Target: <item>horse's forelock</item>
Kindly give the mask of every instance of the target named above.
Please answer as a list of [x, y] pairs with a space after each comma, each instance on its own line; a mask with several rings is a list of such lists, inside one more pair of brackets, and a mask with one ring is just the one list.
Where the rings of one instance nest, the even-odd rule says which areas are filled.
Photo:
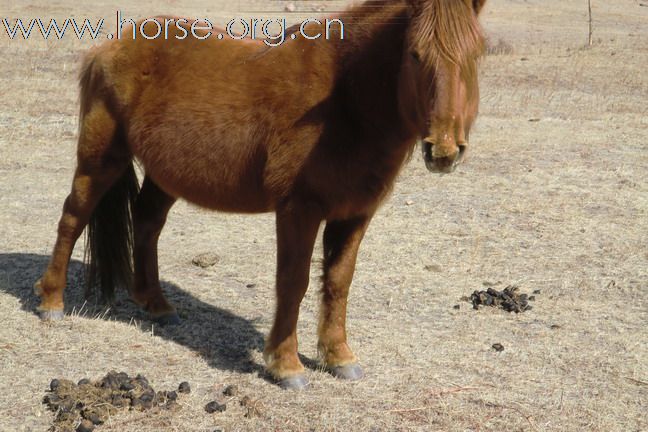
[[446, 60], [462, 68], [472, 69], [472, 63], [484, 52], [485, 43], [482, 31], [476, 13], [471, 4], [458, 0], [427, 0], [418, 2], [418, 6], [414, 8], [409, 36], [410, 46], [416, 50], [421, 60], [429, 65], [434, 65], [441, 58]]

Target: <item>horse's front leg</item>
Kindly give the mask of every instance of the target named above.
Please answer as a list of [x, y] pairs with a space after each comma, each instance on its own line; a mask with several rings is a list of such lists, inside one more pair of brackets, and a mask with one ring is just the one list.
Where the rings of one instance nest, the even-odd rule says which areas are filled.
[[323, 237], [324, 249], [324, 272], [319, 330], [318, 352], [324, 365], [337, 378], [356, 380], [363, 376], [363, 372], [347, 343], [346, 328], [346, 318], [347, 298], [355, 267], [358, 249], [371, 218], [371, 216], [342, 221], [329, 221], [326, 226]]
[[298, 389], [306, 387], [308, 383], [304, 375], [304, 368], [298, 357], [298, 347], [296, 329], [300, 304], [308, 286], [311, 257], [315, 240], [321, 219], [321, 214], [315, 209], [304, 206], [289, 205], [278, 210], [276, 223], [277, 231], [277, 267], [276, 282], [277, 304], [274, 324], [266, 342], [264, 357], [268, 370], [283, 388]]

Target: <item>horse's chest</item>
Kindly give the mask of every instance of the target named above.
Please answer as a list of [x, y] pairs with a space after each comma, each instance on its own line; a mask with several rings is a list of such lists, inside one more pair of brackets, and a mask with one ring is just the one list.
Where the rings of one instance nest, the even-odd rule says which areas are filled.
[[339, 173], [326, 189], [325, 201], [328, 209], [329, 217], [337, 219], [344, 219], [373, 213], [380, 203], [384, 200], [391, 190], [394, 176], [389, 172], [377, 172], [370, 170], [358, 170], [354, 172]]

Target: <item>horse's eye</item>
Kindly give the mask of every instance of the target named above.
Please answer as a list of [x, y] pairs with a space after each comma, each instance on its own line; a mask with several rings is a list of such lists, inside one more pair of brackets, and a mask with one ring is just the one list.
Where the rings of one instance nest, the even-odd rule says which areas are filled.
[[410, 53], [412, 57], [416, 62], [420, 62], [421, 61], [420, 54], [419, 55], [418, 51], [411, 51]]

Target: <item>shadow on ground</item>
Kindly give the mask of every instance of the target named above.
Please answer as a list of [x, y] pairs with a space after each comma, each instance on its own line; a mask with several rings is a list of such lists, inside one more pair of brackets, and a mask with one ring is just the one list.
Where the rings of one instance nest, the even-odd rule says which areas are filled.
[[[218, 369], [246, 373], [257, 372], [264, 377], [263, 367], [251, 359], [250, 352], [263, 350], [264, 337], [255, 327], [252, 321], [236, 315], [231, 312], [201, 301], [172, 283], [162, 281], [162, 286], [166, 297], [176, 306], [183, 321], [181, 325], [154, 329], [156, 335], [187, 347], [203, 356], [210, 365]], [[123, 291], [118, 294], [114, 307], [106, 314], [106, 306], [94, 305], [89, 300], [84, 306], [83, 285], [84, 265], [80, 262], [72, 259], [68, 273], [68, 283], [65, 293], [66, 315], [83, 307], [81, 314], [129, 323], [134, 322], [144, 331], [150, 331], [151, 323], [145, 313], [132, 302]], [[48, 256], [18, 253], [0, 254], [0, 290], [8, 293], [18, 298], [27, 313], [34, 314], [39, 301], [32, 289], [33, 284], [43, 273], [49, 260]]]

